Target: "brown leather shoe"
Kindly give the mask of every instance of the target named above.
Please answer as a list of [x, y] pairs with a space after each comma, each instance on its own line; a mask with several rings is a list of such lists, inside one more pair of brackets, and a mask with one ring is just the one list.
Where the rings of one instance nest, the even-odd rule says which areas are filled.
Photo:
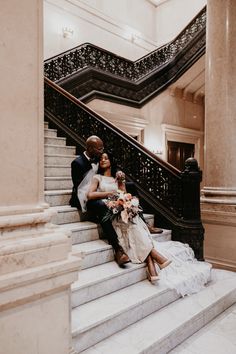
[[130, 262], [130, 260], [128, 256], [124, 253], [122, 249], [115, 251], [115, 260], [120, 267], [123, 267], [126, 263]]
[[153, 226], [148, 225], [149, 232], [152, 234], [159, 234], [163, 232], [163, 229], [158, 228]]

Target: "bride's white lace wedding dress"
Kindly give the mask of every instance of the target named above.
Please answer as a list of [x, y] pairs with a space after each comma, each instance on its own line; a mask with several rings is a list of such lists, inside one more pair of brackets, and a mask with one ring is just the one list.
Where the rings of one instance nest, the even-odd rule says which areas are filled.
[[[118, 240], [124, 251], [129, 257], [132, 263], [143, 263], [153, 247], [166, 258], [172, 260], [172, 263], [167, 267], [161, 270], [157, 269], [160, 277], [160, 281], [164, 282], [169, 288], [173, 288], [182, 296], [191, 294], [200, 291], [210, 279], [211, 273], [211, 265], [206, 262], [201, 262], [197, 261], [191, 248], [186, 244], [173, 241], [160, 242], [153, 240], [146, 224], [138, 215], [133, 219], [133, 223], [130, 222], [127, 224], [120, 220], [113, 220], [113, 226], [118, 236]], [[99, 191], [113, 191], [118, 189], [116, 182], [114, 178], [100, 175], [93, 176], [99, 181]]]

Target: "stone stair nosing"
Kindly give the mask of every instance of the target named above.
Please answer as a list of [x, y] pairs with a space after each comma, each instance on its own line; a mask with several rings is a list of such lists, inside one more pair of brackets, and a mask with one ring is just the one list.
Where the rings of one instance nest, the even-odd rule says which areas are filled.
[[45, 161], [45, 165], [67, 165], [68, 167], [70, 166], [72, 161], [74, 160], [75, 156], [76, 155], [71, 155], [53, 154], [45, 154], [44, 157]]
[[53, 137], [52, 137], [45, 135], [44, 138], [44, 144], [47, 145], [53, 145], [62, 146], [66, 146], [66, 138], [62, 137], [57, 137], [59, 136]]
[[110, 245], [106, 242], [103, 240], [98, 239], [96, 240], [87, 242], [79, 244], [73, 245], [72, 248], [72, 255], [81, 254], [84, 256], [82, 262], [81, 269], [85, 269], [109, 262], [114, 260], [114, 253], [111, 245]]
[[45, 200], [51, 207], [56, 206], [64, 206], [69, 205], [69, 201], [71, 197], [71, 189], [67, 190], [62, 189], [64, 190], [44, 190]]
[[52, 190], [68, 190], [68, 189], [72, 190], [72, 186], [73, 186], [72, 182], [71, 177], [63, 176], [58, 177], [45, 177], [44, 180], [45, 191]]
[[146, 271], [145, 264], [136, 264], [128, 263], [124, 268], [120, 268], [115, 261], [112, 261], [107, 263], [99, 265], [95, 267], [85, 269], [80, 271], [79, 280], [72, 284], [72, 300], [71, 298], [72, 308], [73, 308], [89, 302], [111, 293], [143, 280], [146, 279]]
[[44, 127], [44, 135], [48, 137], [57, 137], [57, 130], [55, 129], [50, 129], [46, 127], [45, 129]]
[[79, 244], [91, 241], [97, 240], [101, 238], [102, 238], [102, 233], [100, 225], [90, 221], [83, 221], [85, 222], [81, 222], [68, 224], [65, 224], [60, 226], [66, 230], [66, 231], [70, 231], [72, 235], [72, 245]]
[[51, 210], [55, 212], [55, 214], [52, 219], [52, 223], [59, 225], [83, 221], [85, 220], [85, 216], [76, 209], [78, 208], [73, 208], [68, 205], [64, 205], [66, 206], [57, 206], [51, 207]]
[[[113, 300], [112, 294], [100, 299], [92, 301], [90, 309], [85, 314], [87, 303], [72, 311], [73, 324], [72, 326], [73, 346], [80, 354], [110, 354], [112, 349], [113, 354], [122, 352], [122, 354], [165, 354], [212, 320], [222, 312], [236, 302], [236, 274], [231, 272], [225, 271], [225, 277], [217, 279], [217, 274], [222, 271], [213, 270], [216, 276], [216, 280], [211, 282], [208, 286], [196, 294], [178, 299], [179, 297], [174, 290], [167, 289], [165, 294], [163, 285], [159, 284], [157, 288], [149, 284], [153, 290], [143, 296], [143, 300], [138, 301], [137, 292], [141, 292], [147, 287], [146, 280], [115, 293]], [[153, 297], [153, 301], [148, 301], [148, 295]], [[136, 302], [136, 305], [130, 301], [130, 298]], [[121, 295], [118, 299], [114, 298], [119, 294]], [[126, 304], [123, 298], [127, 299]], [[114, 306], [108, 305], [110, 302]], [[92, 346], [91, 343], [97, 343]], [[156, 289], [157, 293], [153, 294]], [[98, 310], [94, 310], [97, 306]], [[97, 316], [93, 316], [94, 312]]]
[[71, 177], [71, 170], [70, 165], [55, 165], [45, 164], [45, 168], [44, 166], [45, 172], [45, 177], [65, 177], [63, 176], [67, 177]]
[[44, 148], [45, 154], [54, 154], [71, 155], [75, 155], [76, 149], [75, 147], [71, 146], [64, 146], [60, 145], [44, 144]]

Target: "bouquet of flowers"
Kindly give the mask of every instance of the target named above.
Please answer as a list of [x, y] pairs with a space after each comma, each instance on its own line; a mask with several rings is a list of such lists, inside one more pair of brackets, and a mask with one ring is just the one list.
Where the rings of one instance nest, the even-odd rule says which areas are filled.
[[133, 196], [129, 193], [127, 193], [121, 190], [118, 190], [117, 193], [107, 198], [106, 204], [108, 208], [108, 211], [104, 218], [104, 221], [110, 219], [112, 220], [116, 218], [118, 219], [121, 218], [121, 219], [124, 223], [133, 222], [133, 218], [137, 215], [142, 211], [142, 209], [139, 204], [139, 200], [137, 197]]

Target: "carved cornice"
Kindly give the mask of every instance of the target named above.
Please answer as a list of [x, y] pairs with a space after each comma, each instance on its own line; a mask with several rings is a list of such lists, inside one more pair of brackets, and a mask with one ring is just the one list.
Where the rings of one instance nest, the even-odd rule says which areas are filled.
[[132, 106], [139, 107], [166, 88], [169, 84], [173, 82], [179, 77], [196, 61], [205, 53], [206, 8], [204, 8], [179, 35], [171, 42], [163, 46], [134, 62], [118, 56], [110, 52], [93, 45], [87, 43], [72, 49], [45, 61], [45, 76], [57, 83], [78, 98], [87, 102], [92, 99], [96, 98], [100, 98], [125, 104]]

